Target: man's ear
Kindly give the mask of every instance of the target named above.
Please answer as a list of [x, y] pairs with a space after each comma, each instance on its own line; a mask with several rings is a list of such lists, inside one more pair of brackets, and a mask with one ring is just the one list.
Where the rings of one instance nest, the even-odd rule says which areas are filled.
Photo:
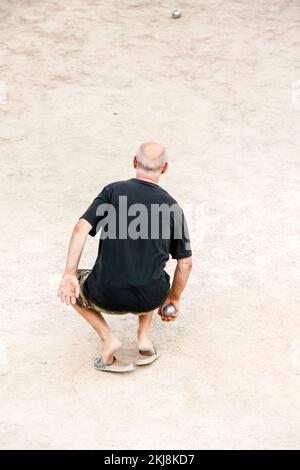
[[167, 161], [162, 169], [161, 174], [162, 172], [162, 174], [166, 172], [168, 168], [168, 164]]
[[137, 167], [137, 160], [136, 156], [134, 156], [133, 163], [134, 168], [136, 169]]

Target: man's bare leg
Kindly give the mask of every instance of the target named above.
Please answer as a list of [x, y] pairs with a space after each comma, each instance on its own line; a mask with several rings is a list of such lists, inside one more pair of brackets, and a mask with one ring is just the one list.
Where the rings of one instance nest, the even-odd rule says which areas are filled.
[[154, 354], [154, 349], [151, 338], [152, 324], [153, 311], [145, 314], [138, 316], [138, 321], [139, 323], [137, 333], [138, 342], [138, 346], [140, 351], [146, 354], [150, 354], [150, 355]]
[[76, 304], [73, 304], [74, 309], [92, 326], [97, 333], [103, 342], [102, 359], [107, 366], [113, 362], [113, 357], [115, 352], [120, 349], [121, 343], [118, 338], [114, 336], [108, 324], [104, 318], [101, 313], [96, 312], [91, 309], [87, 309], [80, 307]]

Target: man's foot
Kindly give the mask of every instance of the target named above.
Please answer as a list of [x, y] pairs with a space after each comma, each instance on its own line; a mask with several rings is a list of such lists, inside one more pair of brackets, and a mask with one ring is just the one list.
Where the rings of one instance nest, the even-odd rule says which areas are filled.
[[150, 351], [144, 351], [140, 350], [138, 355], [134, 363], [134, 365], [139, 366], [147, 365], [152, 363], [160, 357], [160, 353], [158, 349], [158, 348], [153, 347], [153, 352], [151, 355]]
[[99, 357], [94, 360], [93, 365], [94, 368], [99, 371], [103, 371], [119, 373], [129, 372], [134, 370], [135, 369], [134, 364], [126, 364], [120, 361], [119, 361], [115, 358], [113, 359], [113, 363], [110, 365], [106, 365], [103, 360], [102, 357]]
[[103, 342], [102, 359], [106, 366], [107, 365], [111, 365], [114, 361], [114, 354], [120, 349], [122, 345], [119, 339], [112, 334], [110, 334], [107, 339], [106, 338]]
[[140, 353], [148, 356], [152, 356], [154, 353], [154, 347], [150, 337], [142, 335], [137, 334], [138, 338], [138, 348], [140, 352]]

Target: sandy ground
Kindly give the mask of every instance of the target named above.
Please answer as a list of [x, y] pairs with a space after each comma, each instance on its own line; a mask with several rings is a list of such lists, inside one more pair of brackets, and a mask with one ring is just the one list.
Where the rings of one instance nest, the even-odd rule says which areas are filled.
[[[1, 236], [0, 401], [0, 447], [11, 449], [98, 449], [295, 448], [300, 446], [300, 391], [299, 242], [300, 45], [299, 40], [300, 2], [296, 0], [257, 1], [243, 0], [137, 1], [48, 0], [0, 1], [0, 50]], [[132, 177], [131, 156], [140, 142], [153, 139], [166, 143], [171, 161], [169, 172], [161, 182], [188, 209], [194, 253], [194, 271], [182, 300], [182, 318], [170, 325], [155, 319], [155, 342], [163, 350], [161, 360], [150, 367], [122, 376], [97, 373], [89, 365], [100, 349], [99, 340], [79, 316], [56, 300], [56, 291], [64, 266], [67, 244], [72, 225], [102, 187], [112, 181]], [[123, 358], [132, 360], [136, 353], [134, 316], [111, 318], [111, 324], [124, 343]], [[90, 238], [80, 266], [90, 267], [97, 251], [97, 240]], [[183, 11], [181, 20], [170, 20], [170, 10], [179, 5]]]

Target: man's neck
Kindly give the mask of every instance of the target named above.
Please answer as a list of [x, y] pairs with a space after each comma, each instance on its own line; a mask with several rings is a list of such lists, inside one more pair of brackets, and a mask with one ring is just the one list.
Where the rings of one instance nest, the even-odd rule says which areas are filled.
[[142, 180], [148, 182], [155, 183], [153, 184], [158, 184], [160, 175], [152, 174], [148, 174], [137, 172], [136, 175], [136, 179]]

